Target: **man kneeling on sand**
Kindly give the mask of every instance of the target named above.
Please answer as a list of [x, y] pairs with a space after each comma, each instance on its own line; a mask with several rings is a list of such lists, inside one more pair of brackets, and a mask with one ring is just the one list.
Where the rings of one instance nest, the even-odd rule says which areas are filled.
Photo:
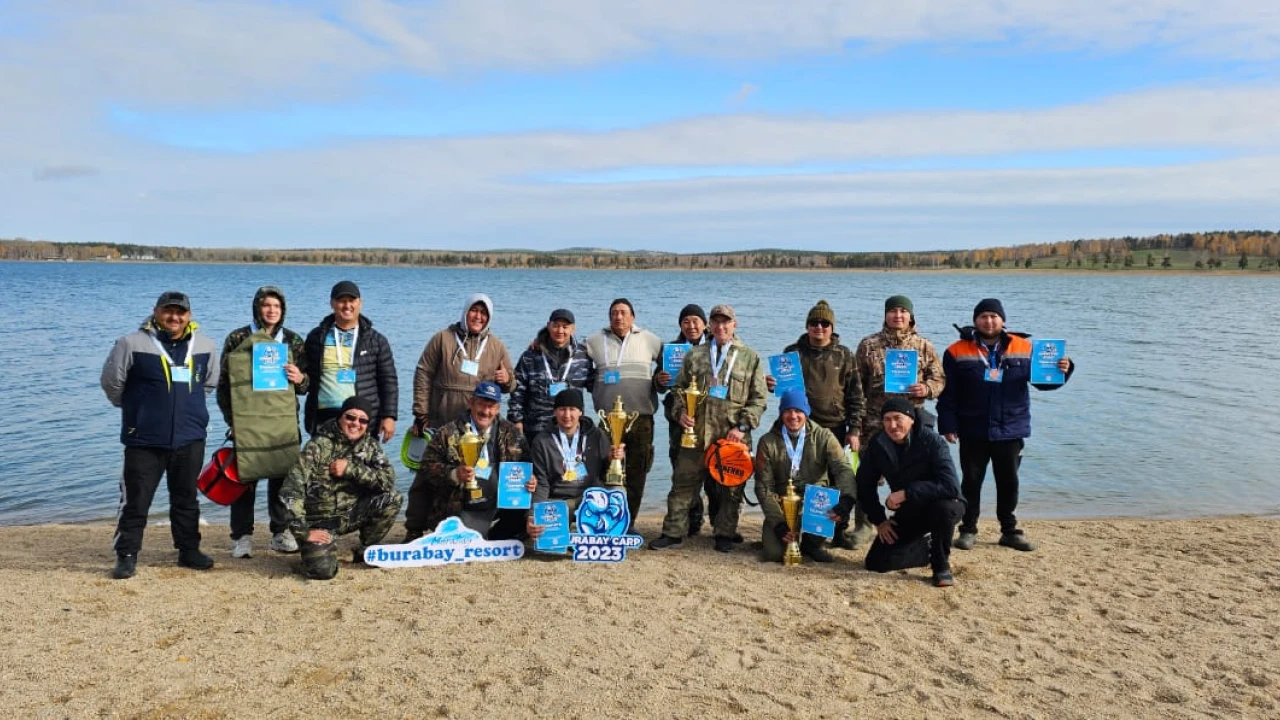
[[[881, 412], [882, 429], [873, 436], [862, 452], [860, 465], [856, 473], [857, 502], [876, 529], [877, 534], [864, 563], [868, 570], [880, 572], [931, 565], [934, 586], [947, 587], [955, 584], [949, 563], [952, 534], [965, 509], [955, 470], [945, 440], [935, 432], [916, 421], [916, 410], [905, 398], [892, 398], [885, 402]], [[853, 498], [845, 496], [836, 508], [835, 513], [846, 519], [853, 506]], [[890, 491], [883, 506], [879, 500], [878, 487], [881, 476], [887, 481]], [[926, 533], [929, 537], [927, 559], [923, 548]], [[885, 506], [895, 514], [888, 518]]]
[[343, 402], [339, 416], [320, 425], [303, 450], [298, 462], [286, 478], [280, 492], [290, 529], [301, 544], [302, 572], [311, 579], [332, 579], [338, 572], [336, 541], [343, 534], [359, 531], [361, 545], [352, 553], [357, 562], [362, 560], [364, 546], [378, 544], [393, 525], [404, 498], [395, 488], [395, 473], [377, 438], [367, 431], [374, 412], [371, 402], [357, 395]]

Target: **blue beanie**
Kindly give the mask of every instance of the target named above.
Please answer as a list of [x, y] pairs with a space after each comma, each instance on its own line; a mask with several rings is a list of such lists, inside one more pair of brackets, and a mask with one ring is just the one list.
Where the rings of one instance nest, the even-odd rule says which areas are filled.
[[790, 409], [801, 410], [807, 417], [810, 413], [810, 404], [804, 390], [799, 388], [792, 388], [784, 393], [780, 402], [780, 412]]

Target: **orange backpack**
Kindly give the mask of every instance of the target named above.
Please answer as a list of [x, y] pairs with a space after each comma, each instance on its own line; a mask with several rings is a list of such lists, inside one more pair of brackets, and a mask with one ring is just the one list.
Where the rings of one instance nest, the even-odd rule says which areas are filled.
[[745, 443], [732, 441], [723, 438], [717, 440], [708, 447], [704, 458], [709, 473], [716, 482], [727, 487], [735, 487], [744, 485], [754, 472], [754, 464], [749, 448]]

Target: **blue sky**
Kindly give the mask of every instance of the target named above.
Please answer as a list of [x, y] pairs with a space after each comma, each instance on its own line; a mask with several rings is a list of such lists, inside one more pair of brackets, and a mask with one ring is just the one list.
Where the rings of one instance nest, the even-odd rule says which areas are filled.
[[1138, 4], [1041, 0], [966, 3], [803, 0], [653, 0], [643, 5], [564, 0], [233, 2], [177, 0], [65, 1], [38, 4], [0, 3], [0, 101], [23, 110], [0, 115], [0, 237], [214, 246], [304, 247], [364, 245], [401, 248], [590, 246], [671, 250], [783, 247], [841, 250], [954, 248], [1111, 235], [1280, 226], [1280, 15], [1255, 2], [1150, 0]]

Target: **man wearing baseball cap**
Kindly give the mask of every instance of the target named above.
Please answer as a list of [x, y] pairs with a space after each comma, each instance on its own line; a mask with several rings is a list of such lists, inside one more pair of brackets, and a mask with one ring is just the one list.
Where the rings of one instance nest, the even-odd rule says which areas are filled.
[[535, 438], [541, 433], [554, 430], [557, 424], [554, 413], [556, 396], [567, 389], [592, 390], [594, 380], [594, 364], [583, 345], [575, 335], [575, 317], [570, 310], [561, 308], [553, 310], [545, 327], [541, 328], [528, 348], [521, 355], [515, 366], [515, 389], [511, 394], [507, 416], [524, 434], [531, 447]]
[[[1031, 434], [1030, 399], [1032, 344], [1025, 334], [1007, 332], [1005, 309], [998, 298], [982, 299], [973, 310], [973, 325], [959, 329], [961, 337], [944, 352], [943, 365], [948, 382], [937, 403], [939, 430], [949, 443], [959, 442], [962, 488], [967, 506], [954, 547], [969, 551], [976, 543], [982, 490], [988, 463], [992, 466], [996, 489], [996, 513], [1001, 529], [998, 545], [1028, 552], [1035, 548], [1017, 525], [1016, 511], [1019, 487], [1018, 471], [1024, 442]], [[1066, 381], [1074, 371], [1074, 363], [1064, 356], [1057, 363]], [[1062, 386], [1035, 384], [1038, 390], [1053, 390]]]
[[212, 568], [215, 561], [200, 551], [199, 511], [196, 483], [203, 461], [209, 415], [205, 396], [217, 387], [219, 367], [213, 342], [197, 330], [188, 296], [176, 290], [160, 294], [151, 313], [138, 330], [117, 340], [103, 366], [100, 382], [110, 404], [121, 409], [121, 442], [124, 446], [124, 466], [121, 481], [121, 503], [113, 545], [118, 559], [111, 577], [124, 580], [134, 575], [150, 507], [161, 477], [167, 476], [171, 532], [181, 566], [203, 571]]
[[[499, 417], [502, 392], [498, 384], [483, 380], [476, 387], [463, 412], [437, 429], [426, 449], [410, 490], [409, 510], [406, 514], [406, 543], [434, 530], [441, 520], [456, 515], [469, 527], [494, 540], [518, 538], [524, 536], [526, 510], [497, 510], [498, 467], [501, 463], [527, 461], [528, 454], [524, 436], [512, 423]], [[457, 442], [469, 431], [479, 435], [483, 441], [478, 462], [473, 466], [465, 465]], [[474, 493], [465, 487], [473, 481], [479, 488]], [[414, 494], [421, 494], [415, 503]]]
[[373, 322], [362, 314], [362, 300], [360, 288], [353, 281], [345, 280], [335, 284], [331, 291], [331, 306], [333, 313], [327, 316], [307, 336], [304, 348], [309, 385], [304, 417], [307, 433], [314, 433], [321, 424], [338, 416], [347, 398], [358, 395], [368, 402], [372, 408], [370, 432], [386, 443], [395, 433], [399, 397], [397, 376], [391, 346], [385, 337], [373, 327]]
[[[680, 547], [688, 529], [689, 507], [708, 474], [704, 459], [707, 448], [721, 438], [750, 445], [752, 430], [758, 426], [766, 405], [766, 385], [759, 355], [736, 335], [736, 313], [729, 304], [713, 306], [709, 314], [712, 341], [693, 348], [686, 356], [675, 381], [673, 411], [678, 414], [682, 428], [692, 428], [697, 439], [695, 449], [681, 447], [675, 464], [661, 536], [649, 544], [652, 550], [674, 549]], [[737, 530], [744, 486], [716, 486], [719, 504], [713, 523], [715, 550], [730, 553]], [[695, 379], [706, 394], [698, 404], [695, 418], [688, 414], [684, 392]]]

